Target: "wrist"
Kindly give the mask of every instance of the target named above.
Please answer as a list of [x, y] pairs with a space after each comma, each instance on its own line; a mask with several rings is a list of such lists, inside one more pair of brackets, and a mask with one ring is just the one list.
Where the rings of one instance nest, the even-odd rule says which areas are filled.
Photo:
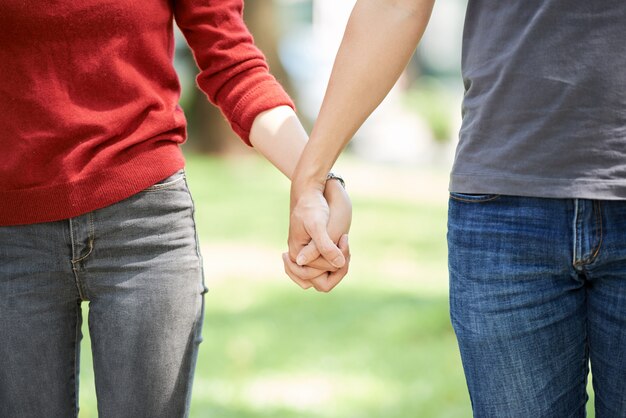
[[305, 172], [298, 167], [293, 173], [292, 182], [292, 190], [299, 191], [314, 189], [318, 190], [323, 191], [326, 185], [327, 177], [327, 172], [322, 173], [317, 170], [312, 170]]
[[327, 180], [325, 185], [324, 192], [324, 196], [326, 200], [330, 202], [334, 200], [342, 198], [348, 195], [343, 185], [337, 180]]
[[331, 172], [329, 172], [326, 177], [326, 184], [327, 186], [330, 181], [330, 183], [335, 182], [339, 183], [345, 190], [345, 186], [346, 187], [344, 179], [339, 175], [335, 173]]
[[328, 174], [332, 166], [332, 162], [327, 161], [319, 154], [315, 152], [317, 148], [313, 148], [313, 151], [309, 152], [311, 143], [308, 143], [307, 146], [300, 157], [292, 178], [292, 183], [296, 188], [303, 187], [305, 188], [314, 187], [318, 188], [322, 190], [324, 189]]
[[318, 174], [313, 176], [301, 176], [296, 173], [292, 181], [291, 191], [292, 205], [301, 197], [311, 193], [316, 194], [320, 194], [328, 201], [343, 199], [347, 194], [345, 188], [345, 183], [342, 177], [334, 173], [330, 172], [323, 176]]

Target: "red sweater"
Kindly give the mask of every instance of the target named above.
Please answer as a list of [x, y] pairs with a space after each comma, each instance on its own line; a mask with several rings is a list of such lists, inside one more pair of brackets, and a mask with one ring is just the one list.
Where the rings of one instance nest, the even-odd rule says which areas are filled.
[[242, 0], [82, 0], [78, 1], [34, 0], [0, 0], [0, 225], [28, 224], [66, 219], [118, 202], [167, 177], [184, 166], [184, 160], [179, 147], [186, 137], [186, 121], [179, 105], [180, 85], [173, 67], [174, 44], [173, 33], [174, 19], [186, 37], [201, 70], [197, 82], [212, 102], [219, 106], [235, 131], [247, 142], [253, 120], [261, 112], [280, 105], [294, 105], [269, 72], [264, 57], [254, 46], [252, 38], [242, 20]]

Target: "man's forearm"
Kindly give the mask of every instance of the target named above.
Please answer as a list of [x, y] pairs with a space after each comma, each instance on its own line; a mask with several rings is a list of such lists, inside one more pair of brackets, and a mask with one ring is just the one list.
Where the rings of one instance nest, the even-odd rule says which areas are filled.
[[[289, 106], [281, 106], [264, 112], [258, 115], [253, 124], [250, 135], [250, 139], [255, 149], [291, 180], [294, 171], [308, 140], [308, 135], [302, 126], [295, 112]], [[345, 193], [338, 182], [329, 182], [324, 193], [328, 201], [334, 196]]]
[[397, 80], [408, 62], [425, 29], [431, 13], [434, 0], [358, 0], [348, 23], [342, 43], [337, 56], [323, 105], [307, 146], [296, 170], [294, 182], [305, 187], [312, 184], [322, 185], [326, 175], [343, 149], [364, 121], [386, 96]]

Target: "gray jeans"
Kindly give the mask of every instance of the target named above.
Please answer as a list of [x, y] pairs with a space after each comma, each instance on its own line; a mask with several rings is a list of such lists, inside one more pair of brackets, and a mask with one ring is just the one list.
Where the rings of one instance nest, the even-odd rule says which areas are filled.
[[117, 204], [67, 220], [23, 226], [0, 227], [0, 418], [65, 418], [78, 416], [78, 376], [82, 301], [89, 301], [89, 330], [91, 338], [99, 418], [170, 418], [187, 417], [193, 376], [202, 327], [204, 284], [193, 215], [193, 205], [182, 170], [167, 179]]

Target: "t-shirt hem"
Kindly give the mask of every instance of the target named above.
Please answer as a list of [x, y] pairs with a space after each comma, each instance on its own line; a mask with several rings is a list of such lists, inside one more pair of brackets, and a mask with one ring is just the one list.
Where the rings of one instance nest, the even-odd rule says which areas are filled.
[[540, 178], [525, 176], [502, 176], [486, 174], [472, 174], [452, 173], [450, 176], [449, 191], [459, 193], [482, 194], [494, 194], [518, 196], [548, 198], [573, 198], [599, 200], [626, 200], [626, 179], [593, 179], [585, 178], [563, 179]]

